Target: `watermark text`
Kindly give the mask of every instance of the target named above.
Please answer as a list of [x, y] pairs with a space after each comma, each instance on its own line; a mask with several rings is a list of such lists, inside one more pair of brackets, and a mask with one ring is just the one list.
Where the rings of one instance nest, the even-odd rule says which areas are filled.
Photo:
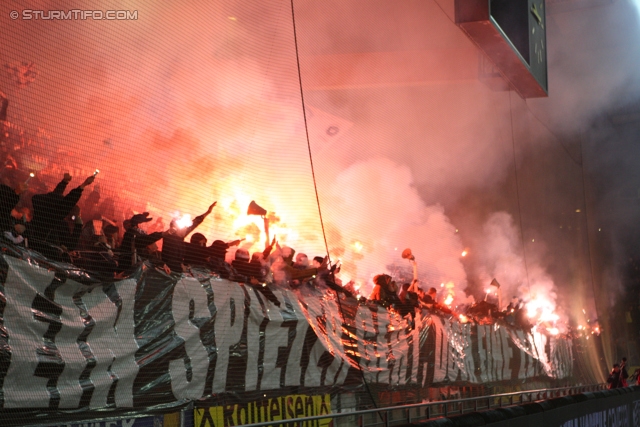
[[99, 10], [82, 10], [78, 9], [66, 10], [37, 10], [25, 9], [20, 12], [14, 10], [10, 12], [10, 18], [14, 20], [20, 19], [25, 20], [138, 20], [138, 10], [109, 10], [105, 11]]

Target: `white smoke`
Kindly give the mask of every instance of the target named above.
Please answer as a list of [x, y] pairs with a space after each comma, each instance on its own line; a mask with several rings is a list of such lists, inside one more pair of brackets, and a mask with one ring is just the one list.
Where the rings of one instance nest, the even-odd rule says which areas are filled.
[[[331, 207], [325, 220], [329, 229], [329, 245], [344, 263], [343, 273], [347, 278], [370, 279], [374, 274], [388, 273], [386, 266], [392, 263], [408, 265], [401, 257], [402, 250], [407, 247], [411, 249], [417, 260], [421, 276], [427, 278], [422, 288], [452, 281], [460, 291], [466, 287], [466, 277], [460, 258], [463, 247], [455, 228], [450, 222], [440, 205], [425, 205], [413, 184], [413, 178], [409, 168], [384, 158], [376, 158], [355, 163], [339, 174], [323, 199], [323, 203]], [[367, 296], [371, 285], [370, 281], [368, 287], [362, 292]]]
[[480, 264], [478, 276], [481, 282], [487, 286], [495, 278], [501, 286], [503, 306], [507, 304], [512, 298], [516, 297], [526, 303], [532, 317], [542, 320], [557, 320], [554, 315], [558, 314], [557, 299], [557, 289], [554, 281], [540, 262], [540, 253], [530, 251], [526, 253], [526, 260], [523, 254], [522, 239], [511, 215], [505, 212], [497, 212], [492, 214], [484, 224], [480, 244], [482, 250], [477, 256]]

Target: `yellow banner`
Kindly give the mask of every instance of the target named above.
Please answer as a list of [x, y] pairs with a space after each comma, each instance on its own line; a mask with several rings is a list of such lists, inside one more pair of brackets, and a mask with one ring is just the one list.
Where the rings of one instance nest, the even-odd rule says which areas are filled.
[[[196, 427], [228, 427], [254, 423], [276, 421], [308, 417], [322, 415], [331, 413], [331, 407], [330, 394], [316, 396], [300, 395], [289, 395], [241, 404], [236, 404], [206, 408], [196, 408], [194, 414]], [[331, 417], [302, 423], [300, 427], [329, 427], [331, 423]]]

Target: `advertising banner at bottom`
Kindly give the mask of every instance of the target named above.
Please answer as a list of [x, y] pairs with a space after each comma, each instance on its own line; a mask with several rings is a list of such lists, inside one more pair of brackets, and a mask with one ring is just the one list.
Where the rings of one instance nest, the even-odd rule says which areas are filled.
[[[329, 394], [311, 396], [298, 394], [268, 398], [262, 400], [244, 403], [195, 409], [194, 414], [195, 427], [226, 427], [263, 422], [277, 421], [316, 416], [327, 414], [331, 414], [331, 400]], [[327, 427], [331, 425], [331, 418], [308, 422], [308, 427]]]

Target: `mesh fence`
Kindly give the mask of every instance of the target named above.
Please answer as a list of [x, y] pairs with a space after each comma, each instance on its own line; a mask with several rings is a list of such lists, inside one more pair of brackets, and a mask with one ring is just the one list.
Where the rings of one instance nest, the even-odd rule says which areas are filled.
[[2, 206], [0, 412], [3, 425], [60, 424], [100, 418], [154, 416], [169, 426], [181, 422], [173, 413], [187, 408], [195, 425], [233, 425], [507, 391], [602, 381], [598, 310], [589, 249], [589, 220], [580, 141], [553, 134], [542, 122], [534, 105], [508, 90], [495, 90], [483, 56], [453, 22], [453, 12], [439, 2], [253, 2], [224, 0], [213, 2], [136, 3], [106, 0], [90, 11], [85, 2], [34, 2], [0, 4], [0, 144]]

